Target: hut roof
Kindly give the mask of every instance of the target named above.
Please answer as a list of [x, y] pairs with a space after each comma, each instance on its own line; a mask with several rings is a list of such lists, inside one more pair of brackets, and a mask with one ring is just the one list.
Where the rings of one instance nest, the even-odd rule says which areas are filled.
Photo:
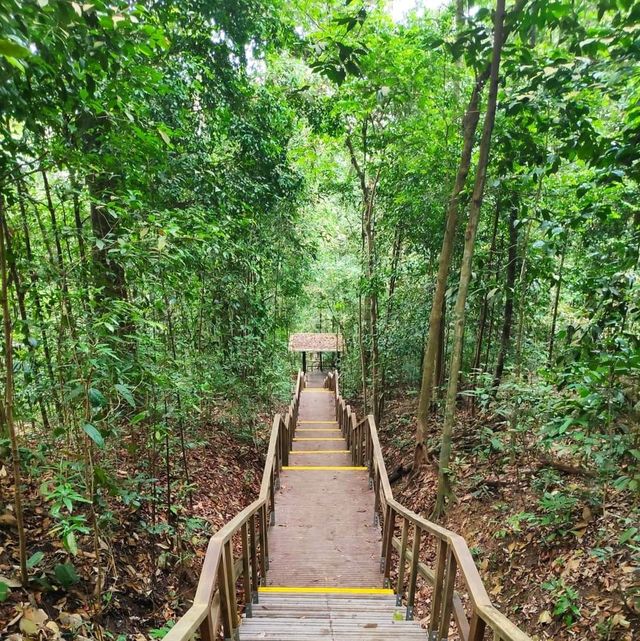
[[298, 333], [290, 335], [289, 342], [289, 350], [295, 352], [340, 352], [344, 351], [344, 342], [341, 334], [331, 333]]

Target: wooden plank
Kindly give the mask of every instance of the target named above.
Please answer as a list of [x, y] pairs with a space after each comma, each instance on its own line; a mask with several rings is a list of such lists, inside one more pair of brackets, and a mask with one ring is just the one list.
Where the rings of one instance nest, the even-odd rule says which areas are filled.
[[366, 467], [354, 466], [288, 466], [281, 469], [288, 471], [365, 471], [368, 469]]
[[397, 600], [396, 604], [401, 605], [402, 596], [404, 592], [404, 579], [406, 560], [407, 544], [409, 528], [409, 521], [405, 518], [403, 522], [399, 553], [399, 565], [397, 581], [397, 591], [396, 589]]
[[[417, 524], [414, 528], [414, 536], [412, 546], [412, 556], [410, 568], [409, 582], [407, 602], [407, 619], [412, 621], [415, 599], [416, 585], [417, 581], [420, 550], [421, 531]], [[440, 638], [446, 638], [447, 635]]]
[[292, 450], [289, 455], [295, 455], [302, 454], [300, 455], [309, 454], [313, 455], [318, 454], [348, 454], [350, 450]]
[[390, 589], [374, 587], [356, 587], [302, 586], [270, 586], [258, 588], [260, 593], [270, 593], [313, 594], [348, 594], [369, 595], [373, 594], [380, 595], [392, 595], [393, 591]]
[[250, 533], [250, 546], [251, 568], [251, 580], [252, 600], [256, 600], [257, 596], [259, 584], [259, 578], [257, 546], [257, 521], [255, 513], [249, 522], [250, 526], [249, 535]]
[[428, 628], [430, 635], [439, 629], [442, 611], [442, 607], [444, 586], [444, 581], [448, 552], [448, 545], [444, 540], [439, 540], [436, 559], [436, 567], [435, 576], [433, 584], [434, 590], [431, 608], [431, 615]]
[[442, 596], [442, 612], [439, 624], [439, 632], [440, 638], [447, 638], [448, 636], [451, 619], [455, 581], [457, 570], [457, 563], [456, 558], [450, 547], [447, 554], [447, 565], [445, 573], [445, 577]]
[[244, 523], [241, 529], [242, 557], [242, 572], [244, 592], [245, 602], [245, 611], [247, 612], [247, 616], [251, 616], [252, 594], [252, 584], [250, 560], [250, 550], [248, 524]]

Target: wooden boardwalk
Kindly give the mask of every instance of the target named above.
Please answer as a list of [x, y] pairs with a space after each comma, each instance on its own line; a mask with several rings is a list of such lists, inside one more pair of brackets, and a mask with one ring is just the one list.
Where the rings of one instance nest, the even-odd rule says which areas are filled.
[[400, 638], [425, 640], [427, 636], [417, 623], [404, 621], [404, 611], [398, 608], [392, 591], [383, 589], [380, 568], [381, 529], [374, 521], [374, 505], [366, 468], [353, 466], [352, 459], [335, 417], [335, 395], [323, 387], [324, 375], [307, 375], [307, 386], [301, 393], [299, 415], [288, 465], [283, 468], [276, 497], [275, 522], [269, 533], [270, 561], [265, 588], [259, 589], [259, 604], [253, 606], [251, 619], [246, 617], [239, 629], [241, 641], [273, 640], [302, 641], [313, 639], [354, 639], [372, 641], [383, 641]]
[[[211, 536], [192, 605], [169, 632], [164, 641], [215, 641], [221, 637], [238, 641], [403, 641], [446, 640], [473, 641], [533, 641], [492, 605], [464, 538], [407, 509], [393, 497], [373, 415], [359, 419], [340, 393], [338, 373], [307, 375], [297, 373], [292, 400], [285, 414], [275, 414], [258, 498]], [[431, 591], [429, 614], [423, 620], [426, 630], [414, 618], [415, 595], [425, 587]]]
[[289, 460], [289, 467], [283, 469], [280, 488], [276, 496], [275, 523], [270, 534], [270, 564], [267, 580], [267, 586], [382, 587], [379, 567], [381, 543], [381, 530], [374, 522], [373, 502], [366, 469], [354, 469], [345, 439], [341, 436], [335, 417], [335, 398], [317, 379], [311, 379], [301, 396], [299, 419]]
[[252, 606], [252, 618], [246, 618], [239, 629], [241, 641], [257, 641], [261, 639], [304, 641], [312, 639], [362, 639], [380, 641], [402, 638], [424, 641], [425, 633], [416, 623], [403, 621], [404, 615], [391, 591], [382, 589], [380, 566], [381, 530], [374, 520], [372, 493], [366, 468], [354, 466], [335, 417], [335, 396], [323, 387], [324, 375], [307, 375], [307, 386], [301, 393], [299, 415], [288, 465], [283, 468], [276, 498], [275, 521], [269, 536], [269, 569], [266, 588], [260, 589], [259, 604]]

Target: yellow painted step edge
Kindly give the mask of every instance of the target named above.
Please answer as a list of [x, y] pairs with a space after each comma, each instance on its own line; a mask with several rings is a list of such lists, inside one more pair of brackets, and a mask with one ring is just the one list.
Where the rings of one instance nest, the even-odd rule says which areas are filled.
[[336, 470], [345, 471], [363, 471], [369, 469], [361, 466], [283, 466], [282, 470], [291, 471], [307, 471], [311, 470], [316, 471], [326, 471], [330, 470], [332, 471]]
[[299, 420], [298, 423], [301, 424], [335, 424], [339, 423], [337, 421], [317, 420]]
[[300, 441], [344, 441], [344, 439], [342, 438], [323, 437], [305, 438], [307, 437], [300, 438], [294, 437], [293, 441], [295, 442]]
[[352, 587], [322, 587], [318, 586], [308, 587], [266, 586], [268, 587], [259, 587], [258, 591], [264, 593], [320, 593], [343, 594], [368, 594], [391, 595], [395, 593], [390, 589], [380, 588]]
[[299, 428], [295, 431], [298, 432], [340, 432], [340, 430], [336, 428]]
[[292, 450], [288, 453], [291, 454], [334, 454], [339, 453], [346, 454], [350, 453], [350, 450]]

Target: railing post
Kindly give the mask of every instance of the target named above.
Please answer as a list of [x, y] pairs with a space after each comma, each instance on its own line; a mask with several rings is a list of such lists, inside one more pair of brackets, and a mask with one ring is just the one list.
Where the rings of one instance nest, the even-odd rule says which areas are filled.
[[395, 512], [390, 505], [387, 505], [384, 520], [384, 529], [381, 560], [381, 570], [383, 573], [383, 583], [384, 587], [388, 588], [390, 583], [391, 559], [393, 545], [392, 545], [395, 526]]
[[484, 620], [480, 618], [475, 608], [471, 618], [470, 625], [469, 636], [468, 641], [483, 641], [485, 632], [486, 625]]
[[247, 617], [252, 617], [252, 604], [253, 600], [252, 595], [252, 582], [250, 562], [249, 536], [247, 523], [244, 523], [241, 528], [242, 556], [243, 578], [243, 582], [245, 601], [245, 611]]
[[440, 638], [446, 638], [448, 635], [451, 619], [453, 596], [455, 584], [455, 580], [457, 569], [457, 562], [451, 546], [449, 546], [447, 557], [447, 564], [445, 576], [443, 592], [442, 611], [438, 633]]
[[[378, 519], [379, 511], [381, 506], [380, 495], [380, 481], [381, 481], [379, 468], [378, 470], [376, 466], [376, 470], [374, 472], [374, 515], [373, 524], [374, 526], [378, 524]], [[373, 460], [370, 467], [373, 468]]]
[[356, 422], [356, 429], [353, 431], [352, 438], [351, 448], [353, 465], [355, 466], [359, 465], [358, 448], [360, 430]]
[[252, 590], [251, 598], [252, 602], [256, 603], [258, 602], [259, 572], [257, 558], [257, 526], [256, 515], [254, 511], [250, 518], [250, 546], [251, 568], [251, 592]]
[[213, 619], [210, 605], [209, 611], [206, 618], [200, 625], [199, 630], [201, 641], [216, 641], [217, 637], [216, 631], [214, 628]]
[[[236, 614], [236, 608], [232, 605], [231, 600], [229, 576], [229, 572], [233, 573], [233, 567], [229, 568], [229, 564], [226, 552], [226, 544], [225, 544], [219, 566], [218, 578], [222, 615], [223, 632], [225, 639], [234, 639], [234, 622]], [[234, 595], [235, 598], [235, 589], [233, 589]]]
[[282, 459], [284, 466], [288, 466], [289, 462], [289, 443], [290, 421], [290, 416], [288, 413], [284, 423], [284, 433], [287, 437], [282, 439], [282, 450], [283, 454]]
[[358, 422], [356, 419], [356, 413], [354, 412], [351, 416], [351, 423], [349, 426], [349, 437], [347, 441], [349, 445], [349, 449], [353, 450], [353, 442], [356, 437], [356, 432], [355, 428], [358, 426]]
[[237, 620], [237, 604], [235, 584], [233, 551], [231, 539], [224, 546], [224, 551], [227, 581], [228, 585], [228, 600], [230, 612], [230, 616], [232, 621], [232, 632], [231, 637], [235, 639], [235, 631]]
[[263, 585], [266, 585], [266, 574], [269, 568], [268, 539], [268, 520], [267, 515], [268, 505], [266, 501], [262, 507], [260, 513], [261, 518], [260, 529], [260, 534], [261, 540], [260, 544], [261, 550], [261, 556], [260, 560], [261, 564], [261, 576]]
[[[412, 548], [412, 558], [410, 575], [409, 580], [407, 604], [406, 617], [407, 620], [413, 620], [414, 605], [420, 552], [421, 531], [416, 521], [414, 528], [414, 538]], [[446, 635], [441, 638], [446, 638]]]
[[274, 465], [271, 471], [271, 477], [269, 487], [270, 511], [270, 515], [269, 524], [273, 526], [275, 523], [275, 494], [276, 472], [276, 465]]
[[[273, 466], [271, 479], [270, 492], [274, 492], [277, 488], [277, 484], [279, 480], [279, 472], [282, 465], [281, 461], [282, 437], [282, 424], [280, 420], [278, 423], [278, 437], [275, 450], [275, 460]], [[272, 505], [273, 508], [273, 502]]]
[[348, 439], [349, 427], [351, 423], [352, 410], [350, 406], [347, 406], [345, 410], [345, 416], [344, 427], [341, 433], [343, 437], [346, 440], [348, 448]]
[[432, 602], [431, 615], [428, 627], [429, 639], [436, 638], [440, 623], [444, 586], [444, 581], [448, 551], [448, 543], [442, 539], [438, 539], [438, 544]]
[[401, 607], [402, 601], [405, 567], [405, 561], [407, 544], [409, 527], [409, 523], [408, 518], [404, 517], [400, 544], [398, 576], [397, 580], [396, 605]]

